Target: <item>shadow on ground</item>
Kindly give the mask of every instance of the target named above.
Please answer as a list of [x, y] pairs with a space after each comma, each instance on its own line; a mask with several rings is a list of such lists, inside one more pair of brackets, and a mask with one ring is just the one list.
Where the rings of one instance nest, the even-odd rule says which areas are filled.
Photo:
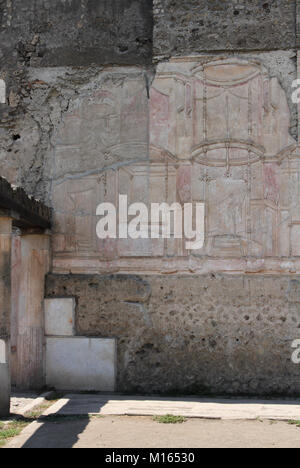
[[[72, 448], [78, 442], [80, 434], [82, 434], [90, 422], [90, 416], [87, 414], [71, 415], [60, 414], [60, 411], [58, 413], [45, 417], [41, 416], [37, 422], [37, 429], [32, 436], [28, 438], [21, 448]], [[108, 399], [104, 400], [103, 398], [98, 403], [94, 402], [93, 407], [89, 408], [88, 412], [99, 413], [102, 407], [107, 403]], [[68, 413], [70, 407], [71, 411], [71, 399], [60, 409]]]
[[[21, 435], [16, 445], [22, 448], [73, 448], [79, 440], [80, 436], [86, 429], [92, 418], [101, 417], [100, 413], [117, 416], [133, 415], [138, 416], [149, 416], [157, 414], [180, 414], [189, 418], [198, 418], [216, 420], [223, 419], [224, 414], [231, 419], [250, 420], [256, 421], [261, 415], [266, 419], [273, 419], [275, 412], [277, 418], [288, 420], [300, 420], [299, 400], [291, 400], [287, 399], [275, 400], [236, 399], [190, 398], [170, 398], [124, 395], [108, 395], [98, 394], [92, 395], [80, 394], [71, 394], [57, 401], [56, 406], [49, 408], [50, 416], [42, 416]], [[202, 410], [193, 411], [195, 401], [203, 406]], [[204, 410], [207, 406], [214, 405], [211, 410]], [[259, 409], [256, 409], [254, 405], [259, 405]]]
[[34, 434], [27, 440], [21, 448], [72, 448], [79, 441], [79, 435], [83, 433], [90, 421], [88, 415], [83, 417], [65, 418], [61, 418], [61, 422], [48, 421], [44, 421]]

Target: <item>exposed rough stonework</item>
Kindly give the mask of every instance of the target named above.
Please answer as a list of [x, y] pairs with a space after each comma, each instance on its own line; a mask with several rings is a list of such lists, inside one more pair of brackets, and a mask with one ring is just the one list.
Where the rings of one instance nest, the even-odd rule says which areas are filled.
[[109, 63], [130, 64], [150, 63], [152, 46], [152, 2], [148, 0], [42, 0], [36, 2], [29, 0], [2, 0], [0, 4], [0, 49], [2, 57], [10, 54], [18, 55], [28, 64], [37, 66], [88, 66], [92, 64], [105, 64]]
[[254, 0], [245, 0], [241, 2], [234, 0], [154, 0], [154, 57], [166, 57], [200, 53], [204, 51], [229, 50], [270, 50], [296, 47], [296, 4], [296, 0], [274, 0], [270, 1]]
[[149, 393], [189, 393], [266, 394], [281, 393], [285, 394], [300, 393], [299, 367], [291, 362], [292, 342], [300, 337], [300, 280], [299, 276], [268, 277], [207, 275], [198, 277], [162, 276], [135, 277], [131, 276], [71, 276], [49, 275], [46, 282], [46, 297], [75, 297], [77, 302], [76, 313], [76, 335], [117, 337], [118, 371], [118, 391]]
[[[67, 109], [69, 100], [72, 93], [72, 86], [65, 90], [63, 84], [59, 83], [55, 86], [50, 86], [45, 82], [29, 77], [26, 70], [26, 85], [25, 80], [20, 84], [19, 93], [14, 93], [11, 89], [8, 95], [8, 106], [0, 106], [1, 122], [0, 165], [1, 174], [7, 178], [10, 183], [23, 186], [27, 192], [44, 201], [48, 198], [50, 184], [49, 173], [47, 178], [47, 165], [48, 155], [51, 148], [51, 136], [57, 123], [61, 118], [61, 114]], [[11, 100], [13, 95], [15, 100]]]

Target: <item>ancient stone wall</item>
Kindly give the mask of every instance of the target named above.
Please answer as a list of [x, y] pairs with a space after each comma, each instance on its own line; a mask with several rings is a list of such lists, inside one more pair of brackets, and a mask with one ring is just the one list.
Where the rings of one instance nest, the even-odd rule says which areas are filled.
[[[93, 80], [106, 65], [132, 65], [144, 67], [152, 64], [152, 35], [153, 21], [151, 0], [25, 0], [1, 0], [0, 5], [0, 78], [6, 81], [6, 104], [0, 104], [0, 128], [1, 132], [0, 153], [0, 167], [1, 175], [7, 178], [9, 182], [21, 185], [30, 193], [48, 202], [51, 179], [48, 168], [52, 163], [51, 140], [56, 124], [60, 122], [69, 105], [70, 100], [84, 84], [93, 87]], [[34, 77], [36, 68], [44, 71], [44, 79], [39, 80]], [[46, 77], [49, 69], [53, 71], [50, 84]], [[68, 65], [75, 68], [68, 70]]]
[[[299, 393], [298, 366], [291, 362], [292, 341], [299, 338], [300, 206], [298, 123], [298, 107], [292, 100], [292, 84], [299, 73], [300, 1], [148, 0], [73, 0], [37, 1], [1, 0], [0, 77], [6, 84], [6, 104], [0, 104], [0, 174], [45, 201], [54, 209], [52, 274], [47, 278], [47, 297], [76, 297], [76, 334], [117, 338], [118, 366], [118, 391], [199, 393]], [[177, 240], [99, 240], [96, 235], [96, 208], [100, 202], [117, 202], [119, 193], [128, 195], [129, 202], [199, 202], [205, 204], [205, 240], [202, 249], [190, 252]]]
[[47, 281], [47, 297], [76, 297], [76, 330], [78, 335], [106, 337], [117, 337], [118, 371], [118, 390], [127, 392], [156, 393], [197, 393], [291, 394], [300, 392], [299, 367], [291, 362], [293, 340], [299, 338], [300, 318], [299, 310], [300, 298], [300, 277], [232, 276], [211, 274], [196, 276], [153, 276], [143, 277], [127, 276], [49, 275]]

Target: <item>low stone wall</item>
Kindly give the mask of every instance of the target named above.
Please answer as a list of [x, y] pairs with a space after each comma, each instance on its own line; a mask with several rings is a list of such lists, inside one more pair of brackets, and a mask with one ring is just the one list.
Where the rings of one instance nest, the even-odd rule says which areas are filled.
[[266, 395], [283, 394], [288, 395], [300, 393], [300, 367], [291, 361], [293, 340], [300, 338], [300, 276], [227, 275], [183, 276], [149, 276], [145, 277], [121, 276], [57, 275], [50, 274], [46, 281], [46, 297], [76, 297], [76, 335], [81, 336], [97, 336], [117, 339], [118, 368], [117, 391], [128, 392], [178, 394], [247, 394]]

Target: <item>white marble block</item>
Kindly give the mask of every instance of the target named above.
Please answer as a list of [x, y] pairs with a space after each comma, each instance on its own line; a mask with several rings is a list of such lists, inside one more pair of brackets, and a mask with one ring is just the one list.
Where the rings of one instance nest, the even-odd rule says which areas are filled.
[[91, 391], [115, 391], [116, 364], [116, 343], [115, 339], [90, 338], [81, 337], [61, 338], [48, 337], [46, 344], [46, 382], [49, 387], [53, 387], [62, 390]]
[[1, 104], [5, 104], [6, 102], [6, 85], [4, 81], [5, 80], [0, 79], [0, 102]]
[[63, 298], [61, 299], [45, 299], [45, 334], [48, 336], [75, 336], [75, 298]]
[[0, 364], [5, 364], [7, 363], [6, 350], [6, 344], [5, 340], [1, 339], [0, 340]]

